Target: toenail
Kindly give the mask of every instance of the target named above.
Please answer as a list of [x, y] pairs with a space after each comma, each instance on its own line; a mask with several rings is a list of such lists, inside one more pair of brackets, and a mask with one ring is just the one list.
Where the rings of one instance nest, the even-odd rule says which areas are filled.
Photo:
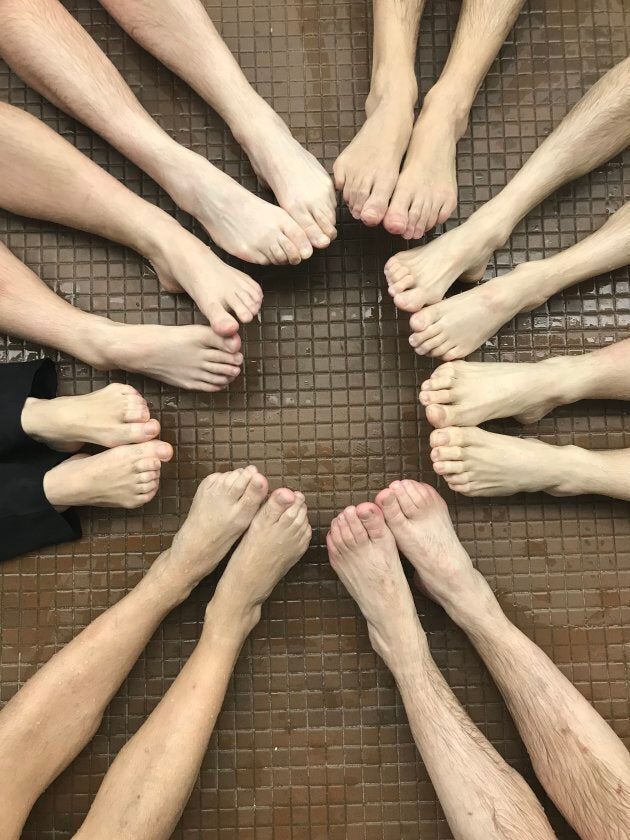
[[385, 495], [382, 501], [383, 505], [390, 505], [395, 502], [395, 498], [393, 494], [389, 494]]
[[362, 512], [357, 511], [358, 517], [362, 520], [366, 520], [372, 517], [373, 513], [371, 510], [367, 510], [369, 511], [360, 511]]
[[159, 457], [163, 459], [170, 457], [171, 453], [171, 449], [170, 445], [166, 444], [161, 444], [158, 448], [157, 452]]
[[418, 346], [419, 342], [418, 338], [416, 336], [412, 334], [409, 339], [409, 344], [413, 347], [414, 347]]

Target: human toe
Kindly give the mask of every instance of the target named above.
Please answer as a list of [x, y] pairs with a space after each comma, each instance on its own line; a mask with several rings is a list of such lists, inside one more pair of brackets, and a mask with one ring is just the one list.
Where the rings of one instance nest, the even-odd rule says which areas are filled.
[[277, 522], [285, 511], [293, 504], [295, 497], [293, 492], [287, 488], [281, 488], [273, 491], [268, 500], [265, 506], [265, 512], [267, 517], [273, 522]]
[[376, 504], [367, 502], [360, 504], [356, 509], [356, 513], [371, 540], [375, 540], [380, 538], [386, 534], [387, 530], [382, 512]]
[[204, 312], [209, 321], [212, 328], [219, 336], [228, 337], [232, 336], [238, 331], [239, 325], [238, 321], [231, 315], [228, 312], [223, 305], [216, 302], [209, 305]]

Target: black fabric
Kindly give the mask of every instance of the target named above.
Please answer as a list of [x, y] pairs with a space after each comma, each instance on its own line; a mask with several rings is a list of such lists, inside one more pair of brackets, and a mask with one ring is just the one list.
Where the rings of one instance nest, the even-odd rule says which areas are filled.
[[0, 561], [48, 546], [80, 538], [82, 529], [76, 511], [69, 509], [60, 513], [51, 506], [44, 493], [43, 480], [46, 473], [70, 457], [68, 453], [57, 452], [27, 436], [21, 425], [21, 414], [27, 397], [46, 399], [54, 398], [57, 390], [57, 380], [55, 367], [50, 358], [33, 362], [0, 365]]

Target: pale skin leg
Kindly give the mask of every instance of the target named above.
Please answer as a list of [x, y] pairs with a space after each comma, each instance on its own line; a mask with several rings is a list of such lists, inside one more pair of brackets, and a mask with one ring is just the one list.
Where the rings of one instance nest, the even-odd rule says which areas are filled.
[[438, 81], [425, 96], [422, 109], [414, 127], [404, 164], [384, 220], [384, 226], [390, 233], [402, 235], [406, 239], [418, 239], [437, 224], [445, 222], [452, 214], [457, 204], [456, 161], [456, 145], [466, 130], [472, 105], [481, 84], [519, 14], [524, 0], [462, 0], [460, 16], [447, 61]]
[[340, 191], [354, 218], [372, 226], [380, 224], [384, 217], [398, 178], [402, 159], [409, 142], [413, 126], [414, 108], [418, 93], [414, 65], [420, 18], [424, 7], [424, 0], [373, 0], [374, 34], [374, 50], [370, 91], [366, 103], [367, 120], [353, 140], [340, 155], [334, 166], [335, 185]]
[[466, 496], [508, 496], [515, 493], [543, 491], [555, 496], [571, 496], [593, 493], [630, 501], [630, 449], [595, 451], [573, 446], [555, 446], [533, 439], [516, 438], [489, 432], [476, 427], [448, 427], [432, 431], [430, 439], [433, 470], [444, 478], [452, 490]]
[[30, 810], [38, 797], [94, 736], [106, 707], [160, 623], [172, 609], [184, 601], [196, 585], [215, 568], [231, 546], [248, 528], [267, 492], [267, 481], [252, 467], [230, 473], [211, 476], [200, 485], [188, 517], [169, 549], [160, 555], [134, 590], [97, 619], [56, 655], [12, 698], [0, 714], [0, 834], [4, 840], [17, 840]]
[[494, 278], [477, 287], [422, 309], [410, 318], [412, 332], [409, 341], [417, 354], [441, 358], [447, 361], [463, 358], [471, 353], [520, 312], [528, 312], [540, 306], [554, 294], [578, 282], [610, 271], [630, 263], [630, 204], [626, 204], [609, 218], [599, 230], [574, 246], [547, 259], [521, 264], [506, 275]]
[[384, 268], [390, 292], [397, 307], [407, 312], [417, 312], [424, 306], [437, 303], [456, 279], [478, 280], [482, 277], [489, 258], [495, 249], [505, 243], [517, 223], [534, 207], [562, 185], [585, 174], [622, 151], [630, 141], [630, 59], [626, 59], [603, 76], [588, 92], [538, 148], [501, 192], [473, 214], [464, 224], [448, 232], [427, 246], [401, 252], [390, 259]]
[[220, 336], [210, 327], [195, 325], [178, 326], [126, 325], [76, 309], [54, 293], [31, 271], [0, 242], [0, 331], [64, 352], [102, 370], [120, 369], [140, 373], [178, 387], [214, 393], [224, 388], [238, 375], [243, 358], [240, 352], [240, 337], [236, 335], [228, 337]]
[[222, 704], [231, 673], [243, 643], [260, 618], [262, 604], [279, 581], [306, 551], [311, 534], [303, 495], [284, 490], [275, 491], [254, 519], [246, 535], [230, 560], [207, 611], [201, 638], [194, 652], [161, 702], [138, 732], [121, 751], [107, 774], [91, 809], [76, 837], [97, 840], [131, 837], [135, 840], [168, 840], [174, 831], [194, 785]]
[[280, 204], [305, 232], [314, 247], [327, 247], [336, 235], [336, 199], [331, 180], [319, 162], [295, 140], [284, 122], [251, 86], [213, 24], [200, 0], [139, 0], [133, 3], [122, 0], [100, 0], [101, 4], [135, 40], [183, 79], [219, 113], [229, 126], [236, 139], [246, 152], [258, 176], [271, 188]]
[[489, 420], [512, 416], [524, 424], [536, 422], [557, 407], [588, 399], [621, 400], [630, 401], [630, 383], [626, 374], [630, 367], [630, 341], [628, 339], [580, 356], [553, 357], [536, 363], [486, 363], [458, 361], [440, 365], [421, 386], [420, 401], [425, 408], [428, 421], [436, 428], [451, 426], [476, 426]]
[[379, 508], [372, 504], [362, 504], [357, 508], [351, 507], [333, 521], [327, 540], [331, 565], [365, 616], [372, 645], [392, 672], [402, 697], [414, 738], [456, 840], [552, 840], [554, 834], [538, 801], [521, 776], [504, 761], [464, 712], [432, 659], [401, 564], [393, 534], [387, 526]]
[[160, 209], [138, 197], [40, 121], [16, 108], [0, 103], [0, 206], [19, 214], [51, 221], [95, 233], [135, 249], [151, 262], [164, 289], [175, 293], [188, 291], [217, 333], [228, 337], [238, 331], [239, 323], [230, 313], [234, 313], [241, 322], [250, 322], [259, 311], [262, 300], [262, 290], [250, 277], [220, 261], [210, 249]]
[[501, 691], [528, 751], [535, 771], [551, 799], [583, 840], [622, 840], [630, 835], [630, 757], [622, 742], [588, 702], [534, 643], [508, 621], [485, 580], [475, 569], [453, 530], [446, 504], [432, 487], [405, 480], [380, 493], [377, 499], [400, 550], [416, 569], [416, 578], [425, 593], [439, 603], [470, 638]]
[[305, 233], [285, 211], [254, 196], [199, 155], [175, 142], [146, 112], [113, 65], [88, 34], [57, 0], [0, 0], [0, 55], [32, 87], [58, 106], [94, 130], [142, 169], [167, 191], [178, 205], [200, 221], [217, 244], [233, 255], [254, 263], [296, 263], [312, 254], [312, 247]]

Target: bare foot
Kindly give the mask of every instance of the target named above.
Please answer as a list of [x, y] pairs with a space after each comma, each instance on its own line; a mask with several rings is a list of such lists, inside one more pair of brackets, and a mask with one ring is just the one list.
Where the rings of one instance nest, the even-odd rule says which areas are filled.
[[274, 491], [255, 517], [229, 562], [221, 578], [214, 598], [208, 608], [207, 618], [218, 618], [220, 614], [231, 619], [239, 612], [251, 617], [251, 623], [256, 624], [260, 617], [260, 606], [269, 596], [276, 585], [304, 554], [309, 544], [312, 532], [307, 517], [307, 510], [303, 494], [284, 488]]
[[286, 211], [255, 196], [199, 155], [191, 152], [187, 167], [181, 170], [177, 186], [171, 193], [179, 206], [200, 221], [216, 244], [229, 253], [248, 262], [259, 264], [296, 264], [312, 255], [313, 248], [305, 232], [289, 215]]
[[267, 494], [268, 486], [266, 478], [259, 473], [254, 465], [224, 473], [215, 473], [205, 478], [198, 487], [186, 520], [174, 538], [171, 548], [157, 560], [152, 568], [169, 578], [174, 576], [178, 579], [183, 578], [191, 589], [212, 572], [250, 525]]
[[141, 443], [156, 438], [160, 431], [159, 421], [150, 418], [149, 408], [143, 397], [132, 386], [114, 383], [106, 387], [86, 395], [62, 397], [47, 400], [30, 398], [26, 400], [21, 419], [23, 429], [30, 437], [58, 451], [77, 452], [86, 442], [109, 448], [132, 443]]
[[521, 492], [544, 491], [557, 496], [573, 495], [585, 491], [577, 488], [584, 485], [583, 469], [588, 474], [589, 453], [574, 446], [553, 446], [537, 440], [517, 438], [493, 433], [474, 427], [451, 427], [433, 431], [430, 438], [433, 467], [436, 474], [443, 476], [452, 490], [467, 496], [506, 496]]
[[500, 363], [450, 362], [439, 366], [421, 386], [420, 401], [426, 408], [427, 419], [436, 429], [451, 426], [475, 426], [492, 419], [514, 416], [518, 420], [524, 424], [536, 422], [559, 405], [572, 401], [570, 380], [573, 367], [569, 358], [551, 358], [537, 363]]
[[466, 119], [458, 120], [454, 115], [452, 102], [446, 102], [430, 90], [425, 99], [421, 112], [414, 127], [402, 170], [384, 220], [384, 226], [390, 233], [402, 235], [406, 239], [418, 239], [437, 224], [442, 224], [451, 216], [457, 204], [456, 161], [456, 145], [466, 128]]
[[418, 312], [422, 307], [439, 302], [456, 279], [473, 282], [482, 279], [488, 261], [494, 250], [505, 242], [510, 232], [501, 229], [501, 224], [493, 218], [485, 205], [463, 224], [451, 230], [425, 246], [400, 252], [389, 259], [385, 267], [388, 290], [398, 308], [410, 312]]
[[218, 335], [231, 336], [238, 331], [239, 323], [250, 323], [259, 311], [263, 297], [262, 288], [246, 274], [224, 263], [202, 242], [179, 225], [170, 226], [158, 237], [155, 252], [150, 255], [150, 260], [164, 289], [171, 293], [187, 292]]
[[333, 167], [336, 188], [343, 192], [343, 197], [353, 216], [369, 226], [379, 225], [384, 217], [400, 171], [401, 162], [409, 141], [413, 125], [413, 101], [404, 95], [399, 97], [369, 97], [366, 106], [367, 119], [355, 137], [338, 158]]
[[244, 134], [234, 130], [235, 137], [247, 154], [259, 179], [272, 190], [279, 204], [293, 219], [305, 233], [314, 248], [326, 248], [336, 237], [336, 197], [330, 177], [314, 156], [298, 143], [283, 120], [266, 103], [262, 103], [258, 114], [250, 116]]
[[469, 556], [459, 541], [450, 518], [447, 505], [435, 489], [428, 485], [411, 480], [395, 481], [376, 497], [376, 504], [381, 508], [387, 524], [394, 536], [399, 549], [413, 566], [416, 572], [416, 582], [424, 593], [450, 612], [461, 608], [463, 601], [474, 598], [488, 586], [479, 573], [474, 569]]
[[132, 325], [109, 322], [106, 326], [106, 351], [102, 366], [109, 369], [116, 368], [140, 373], [178, 387], [208, 392], [216, 392], [223, 389], [238, 376], [243, 359], [240, 349], [241, 341], [238, 335], [227, 337], [220, 336], [210, 327], [199, 325], [167, 326], [155, 325]]
[[77, 506], [114, 507], [130, 509], [140, 507], [152, 499], [158, 491], [161, 465], [172, 458], [173, 452], [171, 445], [159, 440], [141, 444], [120, 446], [92, 456], [76, 455], [55, 467], [44, 475], [44, 491], [47, 499], [53, 507], [60, 509]]
[[378, 507], [370, 502], [355, 507], [351, 506], [333, 520], [326, 540], [331, 566], [361, 610], [367, 622], [370, 639], [375, 651], [387, 662], [401, 655], [400, 647], [408, 641], [415, 641], [416, 645], [419, 637], [424, 640], [424, 633], [419, 623], [415, 606], [400, 560], [393, 535], [387, 526]]
[[544, 292], [543, 274], [536, 263], [524, 263], [506, 275], [494, 278], [479, 286], [426, 307], [411, 316], [410, 323], [412, 334], [409, 340], [416, 353], [444, 359], [448, 361], [465, 357], [480, 347], [504, 325], [520, 312], [530, 311], [543, 303], [549, 295]]

